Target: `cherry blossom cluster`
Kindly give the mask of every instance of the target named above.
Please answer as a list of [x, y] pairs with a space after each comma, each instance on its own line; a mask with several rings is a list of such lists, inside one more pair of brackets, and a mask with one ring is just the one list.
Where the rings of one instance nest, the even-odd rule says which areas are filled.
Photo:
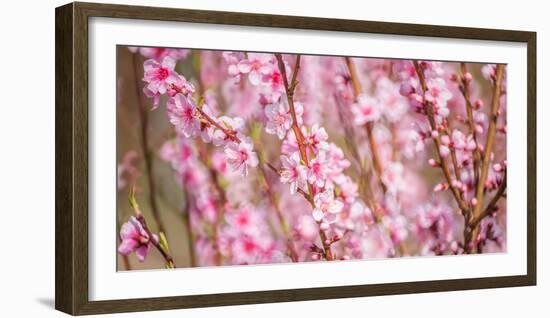
[[215, 117], [214, 112], [207, 104], [198, 105], [193, 97], [195, 90], [194, 86], [174, 70], [175, 60], [168, 55], [160, 62], [153, 60], [147, 60], [144, 64], [144, 80], [146, 84], [143, 91], [146, 95], [153, 98], [155, 107], [157, 106], [161, 95], [168, 95], [169, 99], [166, 103], [168, 117], [171, 124], [186, 137], [190, 138], [199, 137], [206, 143], [212, 143], [219, 147], [223, 147], [229, 163], [232, 168], [238, 171], [244, 176], [248, 175], [248, 167], [255, 167], [259, 162], [250, 140], [244, 133], [244, 121], [238, 117], [233, 118], [225, 116]]
[[[506, 133], [506, 69], [503, 65], [389, 59], [136, 47], [129, 50], [137, 70], [119, 72], [122, 84], [136, 80], [145, 99], [123, 86], [118, 101], [128, 112], [140, 110], [138, 150], [123, 149], [118, 171], [118, 189], [121, 196], [136, 185], [138, 199], [144, 202], [141, 211], [134, 200], [120, 227], [119, 254], [129, 259], [125, 268], [155, 268], [154, 259], [160, 259], [165, 266], [210, 266], [380, 258], [425, 255], [452, 255], [506, 251]], [[176, 210], [184, 226], [177, 229], [169, 223], [166, 209]], [[188, 243], [172, 258], [167, 239], [173, 244]], [[143, 77], [130, 78], [143, 70]], [[139, 263], [131, 262], [134, 253]], [[174, 176], [175, 183], [165, 178]]]

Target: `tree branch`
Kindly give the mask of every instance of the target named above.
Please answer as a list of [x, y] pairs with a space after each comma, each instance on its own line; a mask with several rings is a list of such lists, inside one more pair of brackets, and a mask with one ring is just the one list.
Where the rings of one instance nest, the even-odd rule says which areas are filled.
[[[458, 206], [462, 212], [463, 215], [467, 216], [469, 212], [468, 207], [463, 200], [460, 192], [453, 184], [453, 178], [451, 174], [447, 163], [445, 159], [440, 152], [441, 140], [439, 134], [433, 138], [435, 145], [436, 151], [442, 171], [456, 201]], [[413, 61], [414, 66], [420, 82], [422, 90], [424, 103], [429, 123], [432, 131], [437, 130], [434, 111], [433, 106], [430, 102], [425, 101], [425, 95], [428, 89], [425, 77], [423, 71], [419, 65], [418, 61]]]

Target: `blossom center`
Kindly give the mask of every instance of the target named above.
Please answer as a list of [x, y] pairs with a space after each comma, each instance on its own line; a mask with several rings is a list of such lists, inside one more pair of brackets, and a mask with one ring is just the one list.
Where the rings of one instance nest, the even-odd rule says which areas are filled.
[[185, 108], [183, 112], [183, 115], [186, 120], [191, 120], [189, 119], [193, 118], [193, 109], [191, 108]]
[[240, 162], [246, 162], [248, 158], [248, 153], [244, 151], [240, 151], [239, 154], [239, 158]]
[[166, 79], [168, 77], [169, 73], [168, 69], [163, 67], [162, 67], [157, 71], [156, 78], [157, 80], [162, 81]]
[[246, 240], [244, 243], [244, 250], [248, 253], [249, 253], [253, 252], [256, 246], [256, 245], [253, 241], [249, 240]]

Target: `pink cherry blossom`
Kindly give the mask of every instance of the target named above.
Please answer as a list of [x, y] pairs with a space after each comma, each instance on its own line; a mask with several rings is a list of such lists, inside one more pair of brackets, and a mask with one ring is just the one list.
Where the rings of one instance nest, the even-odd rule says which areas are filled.
[[487, 64], [483, 66], [481, 71], [484, 78], [488, 80], [492, 80], [495, 78], [496, 74], [496, 64]]
[[322, 187], [325, 183], [328, 176], [329, 171], [330, 167], [326, 157], [326, 151], [320, 151], [317, 156], [309, 162], [309, 167], [307, 177], [308, 182], [317, 186], [318, 187]]
[[171, 123], [187, 137], [193, 137], [197, 135], [200, 131], [200, 123], [195, 113], [196, 106], [193, 100], [181, 94], [178, 94], [168, 100], [167, 105], [168, 116]]
[[345, 203], [350, 204], [354, 203], [359, 194], [358, 193], [358, 186], [349, 176], [345, 176], [342, 181], [339, 185], [340, 189], [340, 196]]
[[305, 139], [307, 145], [312, 147], [313, 149], [317, 150], [323, 147], [323, 143], [324, 145], [328, 139], [328, 135], [325, 129], [316, 122], [309, 130], [304, 127], [302, 129]]
[[284, 103], [279, 103], [275, 104], [271, 104], [266, 106], [264, 112], [267, 118], [266, 127], [265, 129], [267, 133], [277, 135], [279, 139], [283, 140], [287, 132], [290, 128], [292, 123], [292, 117], [289, 111], [288, 106]]
[[288, 157], [284, 155], [280, 157], [282, 165], [280, 176], [281, 182], [290, 184], [290, 193], [295, 194], [298, 188], [305, 188], [306, 183], [307, 171], [307, 166], [302, 165], [299, 152], [294, 152]]
[[257, 155], [253, 150], [253, 147], [250, 141], [244, 140], [238, 144], [234, 142], [229, 142], [225, 147], [225, 153], [228, 159], [228, 163], [234, 170], [238, 171], [241, 175], [246, 176], [248, 175], [248, 168], [257, 166], [259, 162]]
[[426, 92], [425, 99], [433, 104], [437, 114], [439, 114], [444, 117], [448, 116], [447, 102], [452, 98], [452, 94], [447, 87], [445, 80], [439, 77], [430, 79], [427, 84], [428, 86], [428, 91]]
[[404, 179], [404, 166], [399, 162], [392, 162], [387, 164], [382, 174], [382, 180], [386, 186], [389, 192], [394, 194], [404, 189], [406, 185]]
[[240, 61], [237, 65], [239, 72], [243, 74], [248, 74], [248, 79], [252, 85], [257, 85], [261, 83], [263, 75], [268, 74], [272, 69], [271, 64], [273, 64], [273, 54], [257, 53], [248, 53], [248, 58]]
[[278, 98], [285, 90], [284, 83], [282, 75], [279, 70], [275, 65], [271, 65], [271, 67], [264, 71], [265, 73], [262, 77], [262, 82], [270, 88], [272, 94], [273, 94], [274, 98]]
[[[131, 216], [128, 222], [124, 223], [121, 228], [120, 232], [120, 236], [121, 242], [118, 248], [118, 252], [123, 255], [128, 255], [133, 252], [135, 252], [137, 257], [140, 262], [143, 262], [151, 248], [151, 238], [136, 217]], [[158, 241], [158, 238], [153, 234], [153, 239]]]
[[168, 56], [176, 60], [182, 59], [188, 56], [190, 50], [184, 49], [174, 49], [158, 47], [140, 47], [139, 52], [145, 57], [154, 59], [158, 61], [162, 60]]
[[342, 211], [343, 207], [343, 203], [338, 199], [334, 199], [334, 190], [331, 188], [327, 188], [323, 191], [315, 195], [314, 200], [315, 207], [312, 212], [313, 219], [318, 222], [324, 221], [328, 223], [334, 223], [336, 219], [336, 215]]
[[175, 83], [180, 80], [178, 74], [174, 72], [175, 65], [176, 63], [174, 59], [168, 56], [164, 58], [161, 63], [155, 60], [147, 60], [144, 64], [144, 77], [143, 79], [147, 84], [144, 89], [145, 93], [150, 95], [161, 94], [165, 94], [171, 87]]
[[355, 104], [353, 104], [351, 109], [354, 115], [354, 123], [357, 125], [363, 125], [369, 122], [373, 122], [379, 119], [381, 114], [379, 109], [379, 105], [377, 100], [365, 94], [359, 95]]

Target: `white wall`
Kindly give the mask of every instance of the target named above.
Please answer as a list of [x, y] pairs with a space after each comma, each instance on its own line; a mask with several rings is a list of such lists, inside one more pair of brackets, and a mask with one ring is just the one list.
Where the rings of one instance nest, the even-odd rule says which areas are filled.
[[[63, 315], [53, 310], [54, 280], [54, 24], [54, 8], [64, 1], [19, 1], [4, 1], [0, 16], [1, 55], [0, 64], [0, 150], [0, 234], [3, 243], [0, 252], [0, 313], [5, 317], [27, 316], [54, 317]], [[549, 196], [543, 192], [546, 187], [543, 183], [549, 172], [543, 163], [550, 161], [550, 151], [543, 139], [550, 135], [550, 125], [544, 125], [550, 114], [543, 106], [549, 102], [550, 94], [542, 90], [550, 84], [550, 67], [544, 58], [550, 55], [550, 25], [543, 1], [515, 1], [510, 3], [474, 1], [447, 2], [443, 1], [372, 1], [370, 5], [365, 1], [340, 0], [327, 2], [299, 0], [165, 1], [121, 1], [115, 2], [173, 7], [359, 19], [416, 23], [529, 30], [538, 32], [538, 163], [538, 186], [539, 190], [538, 213], [538, 253], [539, 285], [535, 287], [392, 296], [339, 300], [213, 308], [145, 313], [139, 317], [218, 317], [258, 317], [312, 315], [319, 317], [335, 317], [341, 315], [379, 316], [383, 314], [391, 317], [401, 315], [432, 317], [449, 317], [512, 316], [530, 313], [532, 317], [544, 317], [549, 315], [550, 274], [547, 270], [550, 256], [550, 234], [543, 232], [550, 219], [546, 213], [550, 207]]]

